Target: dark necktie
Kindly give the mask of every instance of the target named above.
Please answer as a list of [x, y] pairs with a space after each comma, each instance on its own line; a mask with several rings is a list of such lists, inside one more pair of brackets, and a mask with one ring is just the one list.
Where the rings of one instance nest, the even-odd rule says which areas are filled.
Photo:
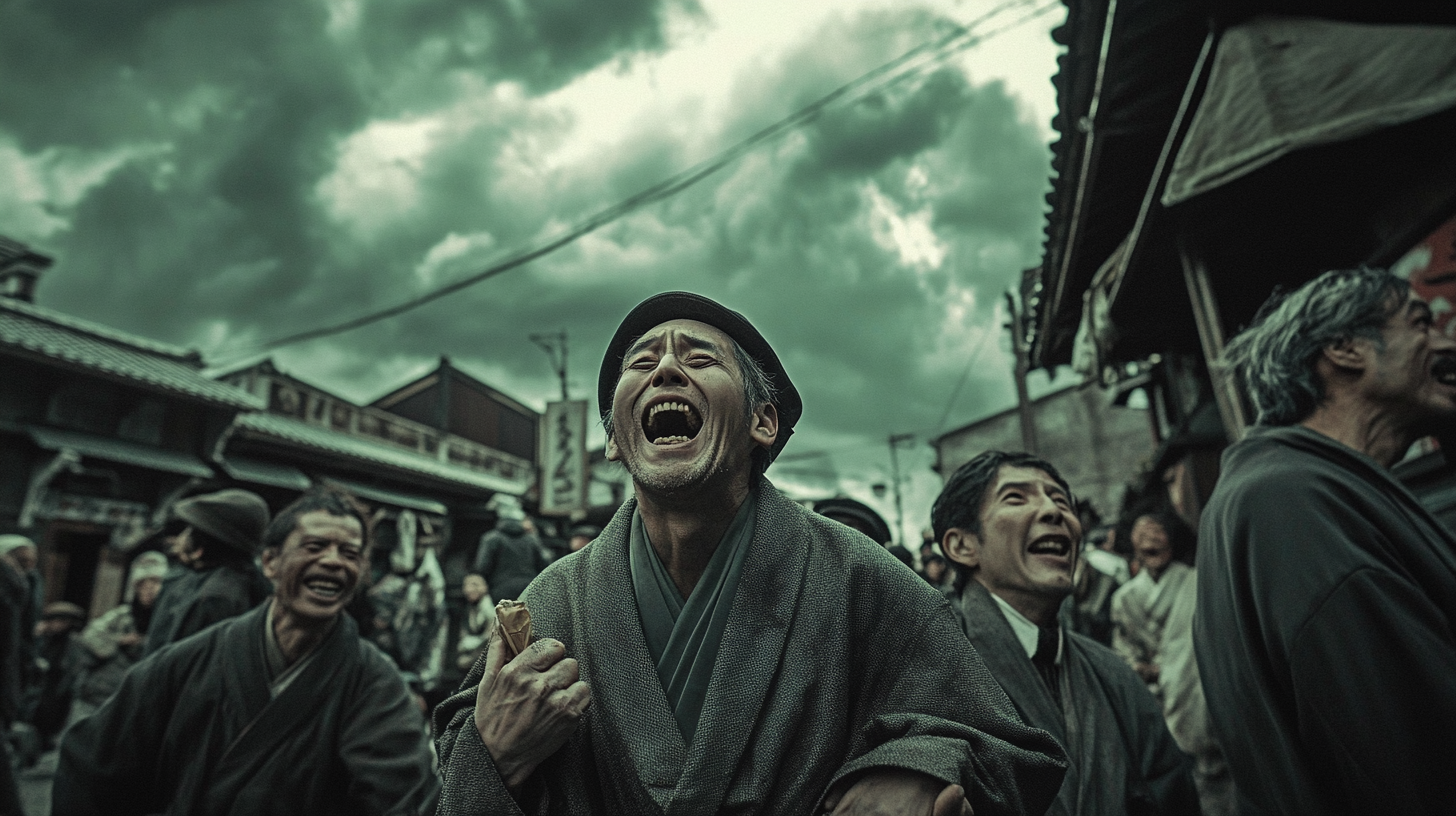
[[1060, 643], [1060, 630], [1055, 627], [1039, 627], [1036, 650], [1031, 659], [1034, 665], [1058, 706], [1061, 707], [1059, 671], [1056, 661]]

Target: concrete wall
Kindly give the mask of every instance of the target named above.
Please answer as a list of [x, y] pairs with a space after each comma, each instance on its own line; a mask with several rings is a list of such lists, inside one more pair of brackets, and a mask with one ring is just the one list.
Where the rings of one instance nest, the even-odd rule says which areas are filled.
[[[1118, 512], [1125, 485], [1139, 473], [1156, 449], [1147, 410], [1111, 406], [1109, 393], [1094, 386], [1069, 388], [1040, 398], [1033, 403], [1039, 447], [1037, 453], [1057, 467], [1079, 497], [1090, 500], [1105, 519], [1111, 520]], [[1018, 412], [1015, 407], [946, 434], [932, 443], [937, 450], [937, 470], [943, 478], [987, 448], [1015, 451], [1023, 448]]]

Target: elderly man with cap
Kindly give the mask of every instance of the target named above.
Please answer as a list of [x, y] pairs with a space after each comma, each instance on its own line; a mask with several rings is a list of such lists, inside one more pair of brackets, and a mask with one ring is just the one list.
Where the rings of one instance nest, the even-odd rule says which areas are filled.
[[182, 566], [163, 586], [146, 641], [145, 654], [151, 654], [167, 644], [178, 641], [217, 622], [242, 614], [260, 603], [269, 594], [269, 587], [253, 562], [270, 516], [265, 500], [250, 491], [233, 488], [185, 499], [174, 505], [173, 514], [187, 524], [177, 538], [176, 551]]
[[53, 815], [228, 814], [407, 815], [431, 812], [438, 784], [433, 773], [424, 719], [395, 667], [378, 648], [360, 638], [356, 624], [344, 611], [369, 569], [370, 521], [368, 511], [349, 495], [332, 487], [308, 492], [278, 514], [267, 530], [260, 558], [275, 589], [268, 603], [160, 650], [132, 667], [114, 696], [89, 717], [74, 724], [63, 737], [53, 788]]
[[625, 464], [636, 489], [595, 542], [549, 566], [525, 593], [539, 640], [510, 660], [498, 635], [458, 692], [436, 711], [443, 785], [440, 814], [555, 813], [773, 814], [852, 813], [1041, 813], [1054, 796], [1063, 772], [1062, 754], [1048, 734], [1026, 727], [959, 630], [944, 600], [871, 540], [784, 497], [762, 475], [802, 414], [799, 396], [769, 344], [744, 317], [696, 294], [670, 293], [649, 298], [627, 315], [608, 347], [599, 378], [599, 402], [608, 432], [608, 456]]

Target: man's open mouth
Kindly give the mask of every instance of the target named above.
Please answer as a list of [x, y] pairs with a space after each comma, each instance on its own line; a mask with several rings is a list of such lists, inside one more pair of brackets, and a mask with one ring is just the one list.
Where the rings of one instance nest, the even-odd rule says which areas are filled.
[[1435, 360], [1431, 367], [1431, 372], [1434, 378], [1443, 385], [1456, 386], [1456, 357], [1442, 355]]
[[1033, 541], [1028, 549], [1031, 554], [1044, 554], [1064, 557], [1071, 553], [1071, 540], [1063, 536], [1056, 535], [1052, 536], [1044, 536]]
[[702, 425], [702, 420], [696, 409], [684, 402], [676, 401], [668, 401], [652, 405], [646, 411], [642, 421], [642, 425], [646, 438], [654, 444], [667, 445], [685, 442], [695, 438]]
[[338, 580], [324, 577], [314, 577], [305, 581], [303, 585], [314, 594], [328, 601], [336, 600], [344, 594], [345, 586], [343, 582]]

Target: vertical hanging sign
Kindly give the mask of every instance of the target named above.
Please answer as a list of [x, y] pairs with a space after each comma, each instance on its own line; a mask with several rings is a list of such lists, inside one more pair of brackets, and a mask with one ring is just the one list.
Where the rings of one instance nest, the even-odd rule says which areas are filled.
[[588, 473], [585, 441], [588, 404], [584, 399], [548, 403], [541, 427], [540, 512], [544, 515], [566, 515], [587, 509], [587, 485]]

